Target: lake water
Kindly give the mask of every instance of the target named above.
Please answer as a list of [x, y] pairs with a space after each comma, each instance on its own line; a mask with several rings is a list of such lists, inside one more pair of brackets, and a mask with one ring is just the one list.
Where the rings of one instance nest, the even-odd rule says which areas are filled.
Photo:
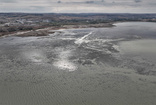
[[156, 23], [144, 22], [127, 22], [123, 23], [115, 23], [116, 27], [104, 28], [72, 29], [59, 30], [52, 35], [40, 37], [19, 37], [13, 36], [0, 38], [0, 105], [155, 105], [156, 101], [156, 62], [156, 29]]
[[156, 64], [156, 40], [148, 39], [142, 39], [144, 40], [139, 40], [131, 41], [121, 42], [120, 45], [121, 53], [122, 53], [126, 56], [132, 57], [136, 56], [137, 57], [139, 56], [152, 62]]

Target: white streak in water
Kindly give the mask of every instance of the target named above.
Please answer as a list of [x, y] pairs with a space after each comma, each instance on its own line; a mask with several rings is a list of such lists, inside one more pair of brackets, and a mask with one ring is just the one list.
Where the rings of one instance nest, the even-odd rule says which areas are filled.
[[84, 37], [79, 38], [75, 41], [76, 42], [74, 43], [79, 45], [85, 42], [86, 43], [90, 41], [84, 39], [86, 38], [94, 32], [90, 32], [89, 34], [82, 36]]

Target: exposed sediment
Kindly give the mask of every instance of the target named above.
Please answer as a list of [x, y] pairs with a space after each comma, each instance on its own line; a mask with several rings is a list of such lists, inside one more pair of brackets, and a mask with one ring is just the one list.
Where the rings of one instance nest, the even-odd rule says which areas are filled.
[[23, 37], [30, 36], [46, 36], [50, 34], [55, 32], [55, 30], [63, 29], [67, 29], [80, 28], [98, 28], [107, 27], [111, 27], [115, 26], [111, 23], [103, 23], [99, 24], [93, 24], [79, 25], [63, 25], [59, 27], [49, 27], [41, 29], [32, 30], [28, 31], [14, 32], [0, 35], [1, 36], [10, 36], [14, 35]]

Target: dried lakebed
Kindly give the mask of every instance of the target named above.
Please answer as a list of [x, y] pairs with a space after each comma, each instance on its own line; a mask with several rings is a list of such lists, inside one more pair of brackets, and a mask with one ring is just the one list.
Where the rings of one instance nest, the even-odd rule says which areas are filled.
[[71, 29], [59, 30], [49, 36], [35, 37], [10, 37], [0, 38], [0, 105], [104, 105], [102, 104], [111, 105], [152, 105], [156, 103], [156, 89], [155, 91], [156, 83], [156, 52], [155, 42], [156, 36], [155, 32], [156, 25], [155, 23], [141, 22], [128, 22], [124, 23], [116, 23], [116, 27], [108, 28]]

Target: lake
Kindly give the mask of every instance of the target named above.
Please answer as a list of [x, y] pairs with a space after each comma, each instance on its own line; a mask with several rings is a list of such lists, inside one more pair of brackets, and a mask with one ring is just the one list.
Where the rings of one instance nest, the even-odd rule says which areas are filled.
[[121, 23], [114, 23], [115, 27], [105, 28], [68, 29], [57, 30], [55, 33], [48, 36], [36, 37], [19, 37], [15, 36], [3, 37], [0, 38], [0, 105], [105, 105], [154, 105], [156, 102], [155, 98], [156, 98], [156, 48], [156, 23], [146, 22], [125, 22]]

